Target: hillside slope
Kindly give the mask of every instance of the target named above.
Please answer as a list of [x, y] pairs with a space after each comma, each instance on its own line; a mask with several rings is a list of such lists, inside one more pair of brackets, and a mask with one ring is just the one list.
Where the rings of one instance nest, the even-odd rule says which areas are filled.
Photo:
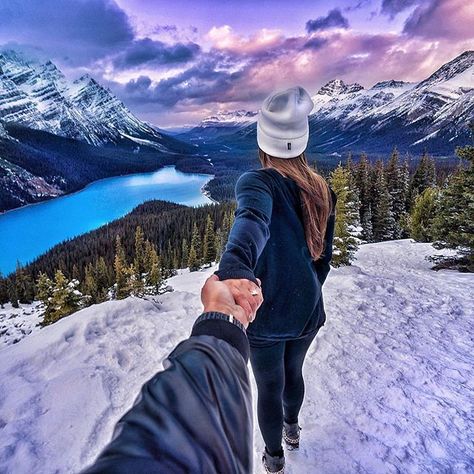
[[[309, 354], [304, 370], [307, 383], [306, 399], [301, 416], [302, 450], [288, 454], [289, 474], [316, 472], [327, 474], [348, 472], [395, 473], [473, 472], [474, 466], [472, 402], [474, 394], [474, 359], [472, 345], [474, 303], [470, 297], [474, 289], [474, 275], [447, 271], [433, 272], [423, 256], [435, 253], [431, 245], [399, 240], [360, 247], [354, 266], [332, 270], [324, 289], [328, 318]], [[131, 405], [142, 383], [162, 367], [162, 361], [180, 339], [186, 337], [201, 308], [198, 295], [203, 281], [213, 270], [184, 273], [169, 280], [175, 291], [152, 300], [126, 299], [90, 307], [29, 336], [17, 344], [0, 349], [0, 472], [28, 473], [75, 472], [91, 462], [111, 436], [114, 423]], [[260, 473], [259, 460], [262, 442], [255, 423], [255, 468]]]

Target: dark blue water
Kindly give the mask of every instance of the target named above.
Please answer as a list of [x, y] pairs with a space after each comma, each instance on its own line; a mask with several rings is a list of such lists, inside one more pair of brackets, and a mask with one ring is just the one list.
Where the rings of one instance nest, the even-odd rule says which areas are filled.
[[167, 167], [155, 172], [110, 178], [92, 183], [80, 192], [22, 208], [0, 215], [0, 271], [5, 275], [15, 270], [17, 259], [22, 264], [26, 264], [56, 244], [66, 239], [88, 232], [124, 215], [142, 202], [153, 199], [160, 199], [193, 206], [211, 202], [200, 190], [202, 186], [211, 179], [210, 175], [181, 173], [173, 167]]

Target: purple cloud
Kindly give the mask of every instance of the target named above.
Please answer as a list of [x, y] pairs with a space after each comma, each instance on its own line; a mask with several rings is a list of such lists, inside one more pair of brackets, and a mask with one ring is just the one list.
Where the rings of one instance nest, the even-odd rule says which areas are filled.
[[349, 24], [348, 19], [344, 17], [339, 9], [335, 8], [329, 12], [327, 16], [323, 16], [318, 18], [314, 20], [308, 20], [306, 24], [306, 31], [310, 33], [336, 27], [340, 28], [349, 29]]
[[167, 44], [161, 41], [153, 40], [149, 38], [136, 40], [131, 43], [124, 52], [119, 54], [113, 61], [114, 67], [122, 70], [146, 65], [151, 66], [160, 66], [174, 64], [185, 63], [195, 58], [201, 49], [199, 45], [195, 43], [183, 43]]
[[135, 33], [127, 15], [113, 0], [84, 0], [80, 1], [58, 0], [24, 0], [20, 2], [13, 0], [2, 0], [0, 4], [0, 40], [16, 41], [25, 44], [37, 45], [50, 53], [51, 57], [68, 58], [70, 63], [76, 65], [82, 65], [120, 49], [134, 39]]
[[383, 0], [382, 3], [381, 10], [382, 14], [388, 15], [391, 18], [393, 18], [401, 12], [414, 5], [420, 3], [421, 0]]
[[471, 3], [463, 0], [432, 0], [420, 3], [406, 21], [404, 26], [403, 33], [415, 37], [420, 37], [428, 39], [441, 39], [451, 41], [467, 40], [471, 42], [474, 41], [474, 35], [472, 27], [474, 23], [474, 10]]

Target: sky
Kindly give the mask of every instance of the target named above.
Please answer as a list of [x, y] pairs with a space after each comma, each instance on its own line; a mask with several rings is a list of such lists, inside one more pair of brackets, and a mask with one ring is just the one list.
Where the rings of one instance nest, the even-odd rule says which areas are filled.
[[312, 95], [328, 81], [336, 78], [370, 87], [380, 80], [391, 80], [420, 81], [465, 50], [474, 49], [474, 4], [471, 0], [358, 0], [352, 1], [278, 0], [0, 0], [0, 48], [11, 48], [42, 60], [50, 59], [72, 80], [87, 72], [100, 83], [109, 88], [141, 119], [162, 128], [194, 124], [218, 111], [241, 110], [257, 110], [266, 96], [272, 92], [296, 85], [304, 86]]

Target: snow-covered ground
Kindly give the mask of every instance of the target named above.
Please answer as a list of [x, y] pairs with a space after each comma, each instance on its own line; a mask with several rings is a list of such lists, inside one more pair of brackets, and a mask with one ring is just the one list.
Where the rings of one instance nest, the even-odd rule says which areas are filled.
[[[474, 471], [474, 410], [473, 299], [474, 275], [447, 271], [433, 272], [423, 256], [436, 253], [430, 245], [401, 240], [361, 246], [354, 266], [332, 270], [324, 289], [328, 318], [309, 353], [305, 366], [306, 400], [301, 414], [302, 444], [300, 451], [288, 453], [288, 474], [322, 473], [466, 473]], [[187, 336], [194, 320], [201, 310], [199, 296], [200, 286], [213, 269], [181, 274], [169, 280], [175, 291], [150, 300], [129, 298], [90, 307], [26, 337], [19, 343], [0, 349], [0, 473], [62, 473], [76, 472], [91, 462], [109, 439], [115, 422], [131, 405], [142, 384], [162, 367], [162, 361], [179, 340]], [[260, 473], [260, 454], [263, 444], [255, 422], [255, 468]]]
[[40, 302], [33, 302], [32, 304], [20, 305], [20, 308], [13, 308], [10, 303], [4, 305], [4, 308], [0, 308], [0, 348], [11, 344], [15, 344], [25, 337], [39, 330], [43, 317], [43, 311]]

